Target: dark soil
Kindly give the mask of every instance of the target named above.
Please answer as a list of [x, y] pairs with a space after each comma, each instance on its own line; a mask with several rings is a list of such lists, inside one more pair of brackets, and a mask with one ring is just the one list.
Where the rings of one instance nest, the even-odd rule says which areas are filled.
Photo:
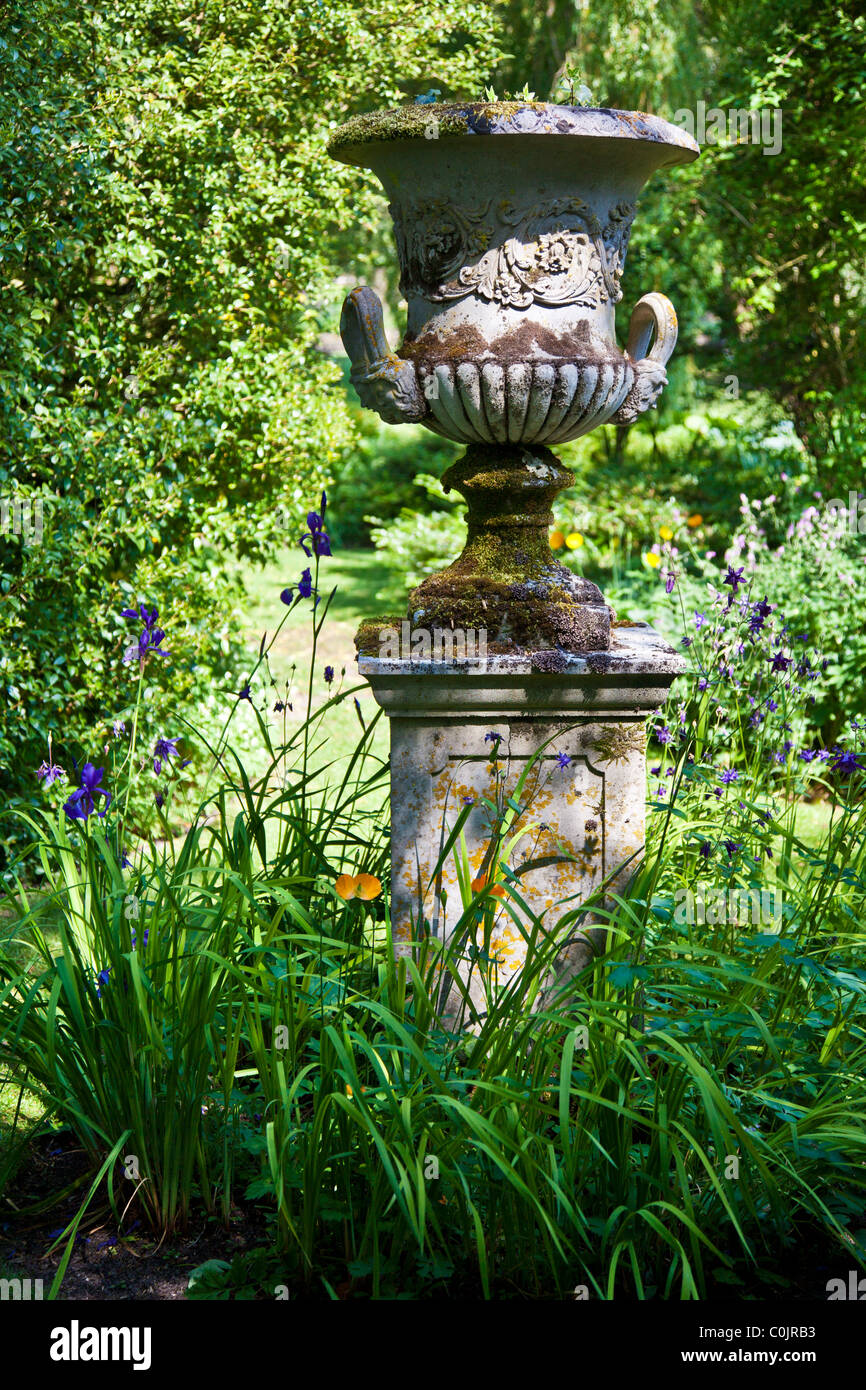
[[[120, 1230], [104, 1194], [97, 1193], [78, 1229], [75, 1248], [65, 1274], [59, 1296], [60, 1300], [179, 1300], [185, 1297], [190, 1272], [209, 1259], [231, 1260], [236, 1255], [267, 1243], [265, 1222], [255, 1208], [233, 1210], [230, 1228], [217, 1219], [192, 1223], [187, 1230], [176, 1232], [161, 1242], [130, 1209]], [[63, 1240], [50, 1256], [47, 1251], [79, 1209], [92, 1183], [93, 1167], [72, 1136], [64, 1132], [42, 1135], [31, 1144], [16, 1177], [0, 1200], [0, 1277], [42, 1279], [46, 1296], [68, 1241]], [[54, 1200], [74, 1183], [78, 1184], [59, 1203]], [[32, 1210], [43, 1203], [48, 1209], [42, 1212]]]

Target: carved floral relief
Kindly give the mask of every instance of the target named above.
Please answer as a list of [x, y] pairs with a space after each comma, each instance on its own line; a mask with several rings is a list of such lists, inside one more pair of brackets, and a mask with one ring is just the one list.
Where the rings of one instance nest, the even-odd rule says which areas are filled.
[[439, 303], [473, 294], [506, 307], [526, 308], [535, 303], [552, 306], [571, 304], [594, 309], [621, 298], [619, 279], [623, 269], [630, 230], [636, 208], [625, 201], [610, 208], [604, 226], [590, 207], [578, 197], [556, 199], [525, 209], [516, 209], [511, 202], [490, 200], [473, 208], [453, 206], [443, 199], [421, 199], [391, 204], [402, 271], [401, 290]]

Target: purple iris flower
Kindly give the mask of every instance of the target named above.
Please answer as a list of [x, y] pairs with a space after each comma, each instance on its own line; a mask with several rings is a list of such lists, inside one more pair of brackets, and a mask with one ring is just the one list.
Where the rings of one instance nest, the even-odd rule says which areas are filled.
[[[313, 511], [307, 514], [308, 532], [301, 537], [300, 542], [302, 548], [308, 557], [314, 556], [318, 558], [331, 555], [330, 541], [327, 533], [324, 529], [324, 520], [327, 501], [324, 490], [321, 497], [321, 510], [319, 514]], [[312, 549], [307, 549], [306, 541], [310, 542]]]
[[121, 611], [121, 616], [130, 619], [140, 619], [146, 630], [152, 630], [155, 628], [158, 616], [158, 607], [154, 606], [152, 610], [148, 610], [144, 604], [141, 604], [138, 609], [132, 608], [126, 608]]
[[97, 997], [101, 997], [103, 986], [108, 985], [110, 974], [110, 967], [108, 967], [99, 972], [97, 978], [98, 982]]
[[309, 598], [312, 594], [312, 578], [310, 568], [303, 569], [301, 578], [298, 585], [298, 593], [301, 598]]
[[161, 655], [168, 655], [169, 651], [161, 646], [166, 633], [157, 626], [158, 609], [155, 605], [150, 611], [143, 603], [138, 609], [128, 608], [121, 610], [121, 617], [142, 621], [143, 627], [136, 642], [127, 647], [123, 655], [123, 662], [128, 664], [137, 659], [143, 663], [148, 654], [152, 652]]
[[153, 767], [155, 774], [160, 775], [163, 761], [178, 756], [177, 744], [180, 736], [173, 738], [160, 738], [156, 743], [154, 749]]
[[104, 772], [88, 762], [84, 764], [81, 773], [81, 786], [70, 795], [63, 808], [68, 818], [74, 820], [86, 820], [96, 809], [94, 798], [100, 796], [106, 798], [104, 807], [96, 813], [102, 818], [111, 802], [111, 794], [100, 786]]

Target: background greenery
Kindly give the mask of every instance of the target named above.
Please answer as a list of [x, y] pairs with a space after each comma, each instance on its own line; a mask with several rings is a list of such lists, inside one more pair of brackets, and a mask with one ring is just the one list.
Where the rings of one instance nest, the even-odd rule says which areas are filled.
[[[598, 1297], [817, 1296], [827, 1273], [864, 1264], [864, 749], [851, 717], [864, 714], [864, 538], [829, 519], [823, 503], [862, 486], [864, 378], [856, 347], [864, 310], [866, 20], [852, 1], [574, 0], [398, 1], [10, 0], [0, 15], [0, 498], [44, 502], [44, 543], [0, 534], [0, 772], [8, 866], [0, 909], [0, 1194], [9, 1189], [32, 1129], [54, 1124], [87, 1159], [80, 1181], [109, 1165], [98, 1214], [125, 1242], [231, 1222], [257, 1233], [251, 1254], [196, 1270], [191, 1297], [269, 1297], [279, 1281], [305, 1297], [568, 1296], [579, 1281]], [[363, 615], [402, 606], [406, 588], [459, 550], [464, 523], [438, 479], [458, 450], [421, 429], [384, 427], [354, 403], [335, 330], [345, 288], [363, 278], [383, 295], [394, 334], [402, 319], [391, 230], [375, 180], [326, 158], [327, 136], [347, 115], [424, 96], [564, 95], [559, 79], [576, 65], [594, 103], [673, 114], [692, 107], [781, 107], [783, 150], [771, 158], [751, 144], [718, 146], [646, 191], [626, 266], [622, 315], [650, 288], [675, 301], [682, 332], [660, 407], [629, 429], [604, 428], [563, 451], [576, 483], [556, 507], [570, 562], [598, 581], [622, 617], [650, 617], [690, 654], [663, 717], [678, 736], [652, 746], [648, 850], [640, 876], [607, 909], [614, 946], [562, 1004], [531, 1015], [545, 953], [474, 1036], [450, 1037], [436, 1025], [420, 975], [409, 989], [388, 948], [386, 737], [369, 693], [352, 694], [351, 631]], [[334, 556], [323, 563], [322, 592], [340, 586], [311, 647], [303, 635], [312, 607], [278, 602], [305, 563], [296, 541], [325, 484]], [[680, 924], [672, 914], [677, 891], [766, 887], [784, 892], [781, 924]], [[36, 787], [51, 734], [55, 760], [105, 762], [115, 799], [106, 820], [73, 826], [61, 813], [67, 786]], [[151, 659], [143, 684], [119, 658], [132, 633], [118, 613], [139, 600], [158, 604], [171, 660]], [[752, 603], [766, 594], [774, 612], [760, 643], [744, 637], [744, 615], [711, 604], [726, 559], [746, 567]], [[189, 738], [159, 814], [150, 751], [160, 735]], [[803, 656], [767, 718], [768, 655], [796, 643]], [[337, 896], [337, 874], [377, 873], [385, 891], [367, 903]], [[147, 1176], [131, 1205], [113, 1159], [127, 1137]], [[463, 903], [469, 930], [487, 932], [499, 901], [482, 892]], [[208, 757], [231, 711], [219, 776], [206, 783]], [[719, 1180], [718, 1155], [741, 1156], [737, 1185]], [[849, 749], [850, 777], [831, 765], [837, 738]], [[138, 744], [109, 729], [137, 716]]]

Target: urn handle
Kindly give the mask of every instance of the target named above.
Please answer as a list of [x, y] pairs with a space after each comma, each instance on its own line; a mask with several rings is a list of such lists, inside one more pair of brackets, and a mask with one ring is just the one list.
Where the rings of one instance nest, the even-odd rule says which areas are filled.
[[656, 402], [667, 381], [665, 366], [675, 347], [678, 334], [677, 315], [671, 302], [662, 293], [652, 292], [642, 296], [631, 313], [626, 351], [635, 372], [635, 380], [624, 402], [611, 418], [612, 423], [624, 425], [633, 423], [637, 417]]
[[350, 379], [363, 405], [377, 412], [388, 423], [417, 422], [424, 418], [428, 410], [427, 401], [419, 386], [414, 365], [391, 352], [384, 330], [382, 306], [378, 296], [368, 286], [354, 288], [344, 301], [340, 324], [340, 334], [351, 363]]

